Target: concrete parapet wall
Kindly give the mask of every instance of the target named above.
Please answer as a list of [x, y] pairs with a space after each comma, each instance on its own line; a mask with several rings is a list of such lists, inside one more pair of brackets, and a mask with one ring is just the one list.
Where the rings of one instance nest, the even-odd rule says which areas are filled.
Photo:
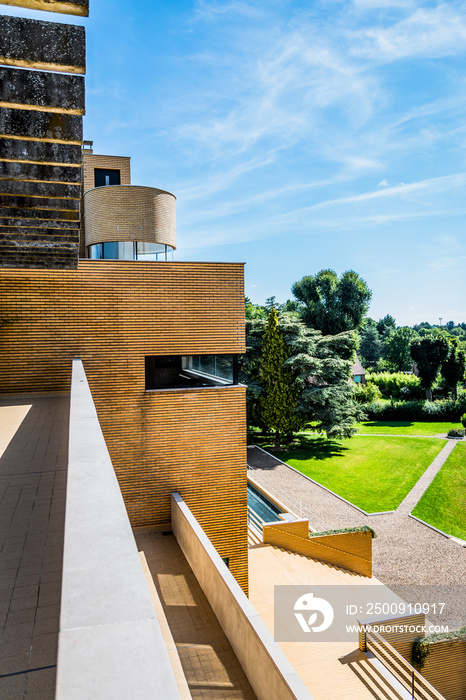
[[372, 532], [366, 531], [308, 537], [309, 529], [307, 524], [306, 533], [302, 525], [299, 521], [296, 526], [296, 532], [292, 527], [295, 523], [263, 523], [263, 542], [269, 544], [280, 547], [311, 558], [361, 574], [368, 577], [372, 577]]
[[104, 700], [152, 700], [156, 697], [179, 700], [180, 696], [168, 654], [152, 602], [120, 491], [100, 427], [81, 361], [74, 359], [71, 394], [68, 473], [65, 522], [65, 536], [56, 695], [56, 700], [82, 700], [89, 697]]
[[22, 18], [4, 15], [0, 15], [0, 64], [22, 67], [84, 74], [86, 69], [85, 40], [85, 27]]
[[176, 197], [168, 192], [153, 188], [128, 185], [101, 187], [87, 191], [84, 196], [85, 226], [85, 246], [111, 241], [138, 241], [165, 244], [176, 248]]
[[278, 645], [274, 640], [259, 615], [243, 593], [186, 504], [178, 493], [173, 493], [172, 498], [172, 529], [183, 552], [229, 641], [256, 695], [259, 700], [312, 700], [312, 697], [300, 678]]

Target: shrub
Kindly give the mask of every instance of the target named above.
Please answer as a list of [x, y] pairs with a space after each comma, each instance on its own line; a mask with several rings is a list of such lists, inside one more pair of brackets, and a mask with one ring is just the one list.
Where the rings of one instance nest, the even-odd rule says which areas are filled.
[[452, 429], [448, 431], [447, 436], [453, 438], [463, 438], [465, 435], [465, 430], [463, 429]]
[[318, 532], [309, 532], [309, 538], [321, 536], [350, 533], [370, 531], [372, 535], [372, 538], [376, 538], [377, 536], [374, 530], [370, 526], [364, 525], [363, 526], [359, 526], [336, 529]]
[[464, 412], [466, 401], [466, 395], [462, 394], [456, 401], [450, 399], [433, 402], [427, 401], [392, 401], [389, 403], [374, 402], [364, 407], [369, 420], [404, 421], [445, 421], [458, 422]]
[[461, 423], [466, 430], [466, 413], [465, 413], [461, 416], [460, 421]]
[[366, 404], [367, 403], [372, 403], [382, 398], [382, 395], [379, 388], [371, 382], [364, 384], [354, 384], [354, 397], [357, 402]]
[[419, 378], [412, 374], [405, 374], [402, 372], [381, 372], [379, 373], [370, 373], [366, 374], [366, 382], [374, 384], [378, 387], [383, 395], [390, 397], [408, 399], [422, 399], [424, 395], [424, 391], [421, 387]]

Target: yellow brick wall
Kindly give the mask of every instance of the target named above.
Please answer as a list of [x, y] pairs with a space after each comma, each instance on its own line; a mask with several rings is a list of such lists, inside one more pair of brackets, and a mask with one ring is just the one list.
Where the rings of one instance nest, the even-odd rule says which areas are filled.
[[97, 188], [87, 192], [84, 196], [85, 230], [85, 240], [86, 246], [109, 241], [140, 241], [164, 244], [176, 248], [176, 199], [174, 195], [165, 191], [149, 187], [120, 185]]
[[120, 170], [120, 174], [121, 180], [120, 184], [127, 185], [131, 184], [130, 167], [130, 157], [100, 155], [87, 153], [83, 149], [83, 173], [84, 183], [83, 192], [95, 188], [94, 171], [95, 168], [104, 169], [113, 169]]
[[179, 490], [222, 556], [230, 558], [230, 569], [246, 591], [247, 587], [247, 548], [245, 407], [245, 389], [241, 387], [219, 387], [195, 390], [145, 392], [144, 363], [145, 355], [231, 353], [244, 353], [244, 307], [243, 266], [237, 264], [119, 261], [80, 261], [78, 271], [0, 269], [0, 317], [16, 320], [2, 329], [0, 345], [0, 392], [60, 391], [69, 389], [71, 358], [78, 355], [82, 358], [104, 434], [133, 526], [157, 526], [170, 522], [170, 491]]

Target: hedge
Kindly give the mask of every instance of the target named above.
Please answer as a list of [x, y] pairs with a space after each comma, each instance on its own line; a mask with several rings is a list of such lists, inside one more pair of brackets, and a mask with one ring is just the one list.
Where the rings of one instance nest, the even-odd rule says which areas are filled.
[[465, 411], [466, 407], [466, 393], [464, 393], [456, 400], [446, 399], [433, 402], [427, 401], [392, 401], [389, 403], [374, 402], [365, 406], [364, 408], [369, 420], [402, 421], [444, 421], [459, 422], [462, 415]]
[[374, 530], [370, 527], [366, 525], [362, 525], [364, 526], [359, 526], [337, 529], [330, 530], [318, 532], [309, 532], [309, 538], [320, 536], [332, 535], [339, 534], [361, 532], [368, 531], [372, 533], [372, 538], [376, 538], [377, 536]]
[[378, 387], [383, 395], [387, 397], [410, 399], [422, 399], [425, 395], [425, 390], [422, 389], [419, 378], [413, 374], [407, 374], [400, 372], [382, 372], [378, 373], [366, 373], [366, 383], [371, 383]]

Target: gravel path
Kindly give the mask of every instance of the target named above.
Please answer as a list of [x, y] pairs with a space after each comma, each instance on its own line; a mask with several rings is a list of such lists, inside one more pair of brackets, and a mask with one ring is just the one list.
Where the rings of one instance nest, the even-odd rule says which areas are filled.
[[[311, 528], [316, 529], [329, 529], [365, 525], [371, 526], [378, 535], [373, 544], [373, 574], [382, 582], [403, 597], [403, 592], [397, 587], [405, 585], [432, 587], [430, 602], [439, 602], [440, 591], [433, 590], [435, 586], [461, 586], [462, 594], [455, 588], [450, 589], [449, 608], [450, 612], [449, 623], [466, 623], [464, 595], [466, 578], [466, 548], [447, 538], [409, 517], [405, 509], [398, 509], [395, 513], [367, 516], [269, 455], [254, 447], [248, 447], [248, 465], [254, 469], [253, 477], [271, 491], [298, 516], [309, 517]], [[442, 589], [441, 594], [445, 600], [446, 592]]]

